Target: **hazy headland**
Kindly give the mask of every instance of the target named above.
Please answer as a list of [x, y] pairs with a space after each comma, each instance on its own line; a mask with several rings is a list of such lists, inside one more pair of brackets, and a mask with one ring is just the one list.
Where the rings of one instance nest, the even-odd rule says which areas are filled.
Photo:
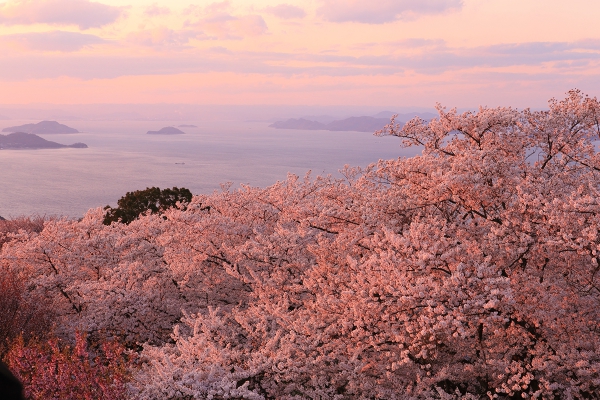
[[87, 148], [86, 144], [80, 142], [69, 145], [65, 145], [44, 139], [32, 133], [19, 132], [15, 132], [7, 135], [0, 135], [0, 150], [19, 149], [47, 149], [70, 148]]
[[79, 131], [66, 125], [60, 123], [56, 121], [40, 121], [42, 122], [25, 124], [17, 126], [7, 127], [2, 129], [2, 132], [23, 132], [31, 134], [58, 134], [79, 133]]

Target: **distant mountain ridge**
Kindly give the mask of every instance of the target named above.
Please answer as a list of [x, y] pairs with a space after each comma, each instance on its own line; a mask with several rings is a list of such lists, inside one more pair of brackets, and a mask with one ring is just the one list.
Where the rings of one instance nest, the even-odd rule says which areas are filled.
[[379, 118], [364, 116], [360, 117], [352, 117], [341, 120], [333, 121], [326, 125], [328, 131], [348, 131], [369, 132], [373, 132], [381, 129], [391, 122], [389, 118]]
[[[339, 120], [333, 120], [329, 122], [321, 122], [327, 120], [325, 116], [318, 116], [319, 121], [313, 120], [308, 117], [300, 118], [296, 119], [292, 118], [284, 121], [278, 121], [268, 126], [278, 129], [318, 130], [342, 131], [374, 132], [382, 129], [389, 124], [392, 116], [398, 114], [388, 111], [384, 111], [372, 116], [351, 117]], [[396, 119], [396, 123], [402, 125], [403, 123], [417, 116], [425, 120], [430, 120], [438, 115], [426, 112], [424, 113], [411, 113], [399, 114]]]
[[326, 124], [316, 121], [309, 120], [304, 118], [294, 119], [293, 118], [285, 121], [277, 121], [268, 126], [278, 129], [289, 129], [312, 130], [326, 130]]
[[2, 132], [22, 132], [32, 134], [60, 134], [79, 133], [79, 131], [75, 129], [59, 123], [56, 121], [41, 121], [41, 122], [34, 124], [33, 123], [10, 127], [2, 129]]
[[345, 131], [373, 132], [381, 129], [391, 121], [386, 118], [378, 118], [367, 116], [363, 116], [361, 117], [352, 117], [341, 120], [337, 120], [327, 123], [322, 123], [317, 121], [313, 121], [302, 118], [298, 119], [289, 119], [285, 121], [278, 121], [268, 126], [278, 129], [289, 129], [312, 130]]
[[7, 149], [46, 149], [69, 148], [87, 148], [88, 146], [83, 143], [75, 143], [71, 145], [64, 145], [44, 139], [34, 134], [23, 132], [16, 132], [6, 135], [0, 135], [0, 150]]

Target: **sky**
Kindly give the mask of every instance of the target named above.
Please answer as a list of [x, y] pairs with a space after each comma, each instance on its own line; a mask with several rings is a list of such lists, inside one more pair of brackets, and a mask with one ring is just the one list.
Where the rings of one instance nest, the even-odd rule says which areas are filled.
[[560, 98], [575, 87], [592, 96], [600, 95], [600, 2], [596, 0], [261, 0], [198, 1], [182, 0], [156, 1], [128, 0], [0, 0], [0, 104], [152, 104], [293, 105], [330, 106], [432, 107], [438, 102], [449, 107], [505, 106], [541, 108], [553, 97]]

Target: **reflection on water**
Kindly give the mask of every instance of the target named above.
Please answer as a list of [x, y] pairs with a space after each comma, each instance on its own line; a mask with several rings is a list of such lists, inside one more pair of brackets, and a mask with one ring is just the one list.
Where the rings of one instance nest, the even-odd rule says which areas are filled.
[[[60, 121], [85, 133], [62, 135], [43, 135], [45, 139], [65, 144], [85, 142], [89, 149], [23, 150], [0, 150], [0, 215], [7, 217], [30, 214], [80, 216], [88, 209], [109, 204], [116, 205], [116, 201], [127, 192], [153, 186], [164, 188], [173, 186], [186, 187], [196, 194], [209, 193], [220, 188], [220, 183], [233, 182], [235, 188], [240, 182], [256, 186], [267, 186], [285, 178], [288, 172], [303, 176], [310, 169], [313, 175], [335, 173], [345, 165], [364, 166], [378, 160], [414, 155], [418, 150], [400, 148], [398, 138], [378, 138], [368, 133], [348, 132], [277, 130], [270, 128], [264, 122], [229, 122], [203, 124], [196, 121], [183, 122], [153, 121]], [[179, 124], [195, 124], [199, 128], [181, 128], [187, 135], [167, 136], [145, 135], [146, 131]], [[2, 121], [2, 126], [11, 126], [33, 121]]]

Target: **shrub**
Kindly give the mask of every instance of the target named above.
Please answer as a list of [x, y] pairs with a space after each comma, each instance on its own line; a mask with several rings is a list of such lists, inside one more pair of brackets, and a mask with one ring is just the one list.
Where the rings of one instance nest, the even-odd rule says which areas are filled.
[[26, 292], [25, 282], [23, 278], [19, 277], [17, 273], [5, 267], [0, 266], [0, 358], [6, 353], [8, 343], [20, 336], [26, 341], [35, 338], [45, 338], [52, 329], [54, 317], [53, 313], [46, 306], [46, 302], [42, 301], [38, 296]]
[[25, 343], [22, 338], [18, 338], [12, 345], [6, 357], [7, 362], [12, 371], [23, 383], [26, 397], [33, 400], [76, 400], [121, 400], [126, 398], [126, 383], [129, 379], [132, 362], [131, 356], [124, 347], [116, 342], [106, 342], [99, 345], [96, 351], [91, 351], [84, 336], [77, 332], [74, 348], [65, 345], [55, 338], [45, 341]]

